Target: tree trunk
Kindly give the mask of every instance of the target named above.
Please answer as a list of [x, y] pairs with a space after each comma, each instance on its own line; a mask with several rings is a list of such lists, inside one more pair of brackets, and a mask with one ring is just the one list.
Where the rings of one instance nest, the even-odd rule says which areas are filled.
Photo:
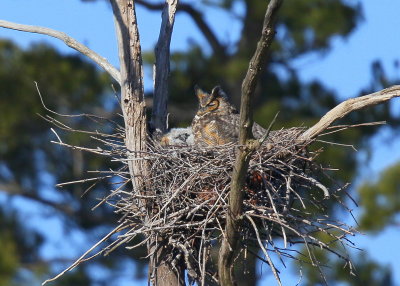
[[119, 52], [121, 83], [121, 103], [125, 126], [125, 142], [128, 152], [127, 156], [129, 160], [128, 163], [130, 173], [135, 191], [144, 190], [144, 180], [147, 170], [144, 160], [135, 160], [134, 158], [140, 157], [140, 152], [146, 151], [147, 126], [146, 121], [146, 112], [144, 99], [143, 74], [140, 43], [135, 11], [133, 0], [111, 0], [112, 3], [116, 26]]
[[[160, 286], [176, 286], [185, 285], [184, 272], [184, 268], [182, 264], [182, 261], [178, 261], [174, 267], [173, 267], [165, 262], [165, 257], [171, 253], [171, 248], [168, 246], [160, 246], [157, 251], [157, 246], [155, 243], [155, 238], [150, 243], [148, 247], [150, 253], [155, 253], [150, 257], [149, 272], [149, 280], [153, 285]], [[162, 244], [162, 240], [157, 242]]]
[[[133, 0], [111, 0], [116, 26], [120, 63], [121, 85], [121, 102], [125, 125], [125, 142], [127, 149], [128, 166], [133, 186], [133, 191], [145, 193], [150, 192], [151, 188], [146, 188], [146, 179], [148, 176], [148, 167], [146, 161], [139, 159], [146, 150], [147, 134], [146, 107], [144, 100], [143, 75], [143, 70], [140, 41], [135, 10], [135, 4]], [[164, 263], [168, 249], [162, 248], [155, 252], [157, 243], [156, 238], [151, 238], [148, 247], [148, 252], [150, 256], [149, 272], [149, 276], [154, 285], [161, 286], [184, 285], [183, 270], [174, 271], [168, 264]], [[151, 209], [152, 205], [151, 201], [142, 201], [139, 207], [151, 214]]]

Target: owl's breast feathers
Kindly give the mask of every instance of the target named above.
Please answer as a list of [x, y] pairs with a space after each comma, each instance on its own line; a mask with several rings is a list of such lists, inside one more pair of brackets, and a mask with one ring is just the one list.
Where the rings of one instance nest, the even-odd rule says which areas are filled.
[[196, 115], [193, 121], [192, 126], [193, 134], [195, 139], [195, 143], [199, 145], [209, 145], [209, 146], [226, 144], [227, 143], [233, 142], [238, 138], [235, 138], [235, 125], [231, 123], [228, 116], [218, 116], [215, 114], [206, 114], [202, 116]]

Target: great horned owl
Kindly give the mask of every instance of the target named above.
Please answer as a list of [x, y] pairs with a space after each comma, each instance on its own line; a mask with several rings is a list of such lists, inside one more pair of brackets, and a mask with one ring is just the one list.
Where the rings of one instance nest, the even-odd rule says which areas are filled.
[[[199, 109], [194, 118], [191, 125], [193, 132], [195, 144], [204, 146], [211, 145], [219, 145], [238, 141], [239, 125], [239, 114], [235, 108], [230, 104], [227, 96], [223, 90], [217, 85], [210, 94], [195, 86], [195, 92], [199, 102]], [[265, 134], [266, 130], [256, 123], [254, 123], [252, 131], [255, 138], [260, 138]]]

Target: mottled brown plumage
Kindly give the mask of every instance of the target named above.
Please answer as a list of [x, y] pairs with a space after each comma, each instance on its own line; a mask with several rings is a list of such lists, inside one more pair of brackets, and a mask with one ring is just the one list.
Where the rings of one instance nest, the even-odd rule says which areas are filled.
[[[192, 127], [194, 138], [194, 143], [198, 145], [207, 146], [220, 145], [238, 141], [239, 125], [239, 114], [235, 108], [230, 104], [227, 96], [221, 88], [218, 86], [212, 90], [211, 95], [197, 87], [195, 89], [195, 93], [199, 100], [199, 109], [192, 122]], [[253, 124], [253, 134], [255, 138], [260, 138], [265, 134], [266, 130], [256, 123]]]

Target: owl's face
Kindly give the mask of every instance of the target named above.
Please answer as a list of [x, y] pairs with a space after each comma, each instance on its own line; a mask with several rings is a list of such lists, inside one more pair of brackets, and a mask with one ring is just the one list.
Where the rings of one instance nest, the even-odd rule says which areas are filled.
[[193, 120], [191, 125], [193, 132], [195, 144], [207, 146], [215, 146], [237, 141], [237, 131], [238, 115], [234, 107], [229, 103], [227, 95], [223, 92], [221, 88], [217, 86], [212, 90], [210, 94], [197, 87], [196, 86], [195, 91], [199, 101], [199, 108]]
[[212, 114], [221, 115], [230, 113], [234, 109], [228, 101], [227, 95], [224, 92], [218, 85], [212, 90], [211, 94], [208, 93], [197, 87], [195, 89], [196, 95], [199, 101], [199, 109], [196, 115], [201, 116], [207, 114]]

